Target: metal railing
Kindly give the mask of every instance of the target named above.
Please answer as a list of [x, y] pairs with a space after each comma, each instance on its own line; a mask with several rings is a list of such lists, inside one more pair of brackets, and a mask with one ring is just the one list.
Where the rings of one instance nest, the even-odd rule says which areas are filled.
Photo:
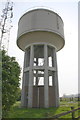
[[[75, 112], [78, 110], [80, 110], [80, 108], [74, 109], [74, 107], [71, 107], [71, 110], [66, 112], [61, 113], [50, 117], [45, 118], [41, 118], [35, 119], [37, 118], [30, 118], [32, 119], [28, 118], [31, 120], [72, 120], [70, 119], [75, 120], [80, 120], [80, 114], [76, 119], [75, 116]], [[17, 120], [29, 120], [26, 118], [20, 118], [22, 119], [18, 118], [3, 118], [0, 120], [14, 120], [12, 119]], [[60, 118], [62, 116], [72, 113], [72, 118], [68, 119], [69, 118], [63, 119], [65, 118], [57, 119]]]
[[55, 118], [53, 119], [60, 118], [62, 116], [66, 115], [70, 113], [72, 113], [72, 120], [79, 119], [80, 117], [79, 115], [76, 119], [75, 116], [75, 111], [80, 110], [80, 108], [74, 109], [74, 107], [71, 107], [71, 110], [66, 112], [61, 113], [50, 117], [51, 118]]

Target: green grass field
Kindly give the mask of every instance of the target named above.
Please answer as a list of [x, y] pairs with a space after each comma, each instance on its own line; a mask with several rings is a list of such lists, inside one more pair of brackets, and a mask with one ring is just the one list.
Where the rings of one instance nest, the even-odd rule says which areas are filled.
[[[55, 107], [47, 108], [21, 108], [20, 106], [20, 102], [17, 102], [12, 106], [8, 115], [6, 118], [48, 118], [60, 113], [66, 112], [71, 110], [71, 106], [75, 106], [73, 107], [76, 108], [80, 107], [80, 103], [79, 105], [78, 102], [71, 102], [64, 101], [60, 102], [60, 107], [56, 108]], [[71, 112], [70, 114], [60, 117], [61, 118], [71, 118]], [[79, 110], [75, 112], [75, 117], [78, 117], [78, 114], [80, 114], [80, 111]]]

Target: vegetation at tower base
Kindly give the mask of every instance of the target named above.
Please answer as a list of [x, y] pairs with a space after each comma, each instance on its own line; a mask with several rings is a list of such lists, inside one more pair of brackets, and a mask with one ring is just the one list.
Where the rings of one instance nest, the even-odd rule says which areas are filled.
[[[73, 100], [74, 101], [70, 101], [69, 97], [68, 100], [67, 98], [65, 102], [65, 99], [62, 99], [62, 101], [60, 101], [60, 106], [58, 108], [54, 107], [46, 108], [21, 108], [20, 105], [21, 107], [21, 102], [19, 101], [15, 103], [13, 104], [15, 105], [12, 105], [8, 114], [6, 117], [7, 118], [11, 119], [10, 120], [14, 119], [15, 120], [20, 120], [18, 119], [23, 120], [30, 120], [28, 119], [33, 120], [38, 120], [36, 119], [45, 120], [72, 120], [72, 114], [70, 113], [64, 116], [61, 116], [61, 117], [57, 119], [52, 119], [54, 118], [50, 119], [50, 118], [55, 115], [70, 111], [72, 106], [76, 109], [76, 108], [80, 107], [80, 100], [79, 103], [75, 97]], [[75, 118], [77, 118], [80, 114], [80, 109], [79, 111], [75, 111]], [[79, 119], [74, 119], [77, 120]]]
[[2, 50], [2, 117], [4, 118], [10, 109], [11, 105], [13, 105], [18, 98], [19, 97], [19, 93], [18, 95], [20, 88], [19, 89], [20, 74], [20, 70], [21, 72], [20, 67], [18, 63], [15, 59], [15, 57], [11, 57], [7, 55], [5, 50]]

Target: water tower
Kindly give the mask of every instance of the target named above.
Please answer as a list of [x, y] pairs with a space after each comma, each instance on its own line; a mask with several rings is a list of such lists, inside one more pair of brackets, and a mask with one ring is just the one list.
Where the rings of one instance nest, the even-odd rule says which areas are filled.
[[18, 47], [25, 52], [24, 61], [23, 78], [22, 89], [21, 102], [21, 106], [24, 107], [33, 108], [33, 107], [37, 108], [42, 107], [46, 108], [51, 107], [58, 107], [59, 105], [59, 100], [58, 81], [58, 76], [57, 63], [56, 52], [62, 49], [64, 45], [64, 37], [63, 22], [60, 16], [56, 13], [52, 11], [51, 10], [38, 8], [38, 9], [31, 10], [25, 13], [20, 19], [18, 24], [18, 28], [17, 43]]

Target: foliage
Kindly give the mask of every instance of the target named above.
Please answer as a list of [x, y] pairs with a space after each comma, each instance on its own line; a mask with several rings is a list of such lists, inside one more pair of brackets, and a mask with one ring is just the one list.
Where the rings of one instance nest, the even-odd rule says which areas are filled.
[[17, 101], [20, 101], [21, 99], [21, 88], [18, 88], [17, 92], [18, 96], [17, 97]]
[[[55, 107], [47, 108], [21, 108], [20, 105], [22, 103], [18, 102], [17, 102], [12, 106], [8, 115], [6, 118], [48, 118], [60, 113], [66, 112], [71, 110], [71, 106], [74, 106], [74, 108], [78, 108], [78, 102], [72, 102], [74, 103], [68, 102], [62, 101], [64, 102], [60, 102], [60, 107], [56, 108]], [[70, 118], [70, 120], [72, 116], [70, 115], [72, 114], [67, 114], [67, 115], [60, 117], [63, 118]], [[75, 112], [75, 117], [78, 117], [78, 112]]]
[[11, 106], [12, 105], [13, 105], [18, 97], [19, 86], [20, 76], [19, 78], [20, 74], [20, 69], [19, 65], [15, 59], [15, 57], [11, 57], [7, 55], [6, 56], [6, 51], [4, 50], [2, 50], [2, 108], [3, 118], [9, 110]]

